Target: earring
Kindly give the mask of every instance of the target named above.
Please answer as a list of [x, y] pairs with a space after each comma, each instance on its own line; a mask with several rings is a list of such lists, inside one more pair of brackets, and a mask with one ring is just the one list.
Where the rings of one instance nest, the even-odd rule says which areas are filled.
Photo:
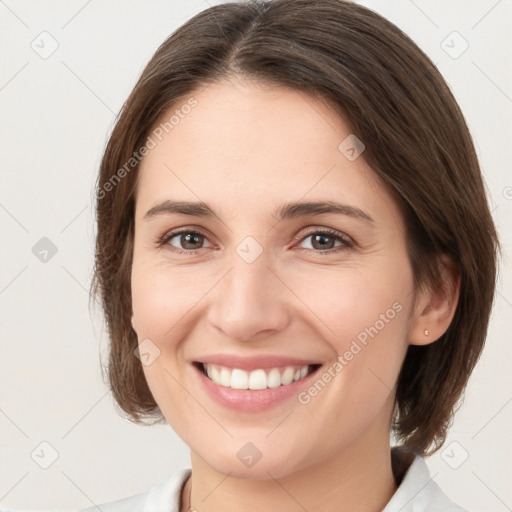
[[425, 329], [424, 332], [425, 336], [428, 336], [429, 334], [429, 333], [428, 329]]

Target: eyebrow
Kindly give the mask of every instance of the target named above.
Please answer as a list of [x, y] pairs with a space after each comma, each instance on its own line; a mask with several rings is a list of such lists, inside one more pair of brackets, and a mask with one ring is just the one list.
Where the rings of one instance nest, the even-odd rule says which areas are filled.
[[[293, 202], [284, 204], [277, 209], [274, 214], [279, 221], [283, 220], [329, 213], [345, 215], [351, 217], [364, 220], [372, 223], [376, 221], [367, 213], [356, 207], [332, 201], [317, 201], [315, 202]], [[218, 217], [213, 210], [205, 202], [189, 202], [166, 200], [150, 208], [144, 215], [144, 219], [148, 220], [160, 215], [168, 215], [177, 214], [208, 218]]]

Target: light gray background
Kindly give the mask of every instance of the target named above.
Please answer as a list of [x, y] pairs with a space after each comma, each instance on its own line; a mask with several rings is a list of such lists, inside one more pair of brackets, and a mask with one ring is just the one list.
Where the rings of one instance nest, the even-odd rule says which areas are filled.
[[[100, 354], [105, 365], [107, 339], [99, 311], [91, 319], [88, 309], [88, 292], [93, 260], [94, 230], [92, 188], [102, 151], [116, 115], [149, 58], [168, 35], [191, 16], [217, 2], [206, 1], [76, 0], [44, 1], [0, 0], [0, 134], [1, 148], [0, 223], [1, 227], [0, 298], [1, 371], [0, 378], [0, 508], [75, 509], [139, 493], [189, 463], [187, 448], [168, 426], [140, 427], [120, 418], [100, 374]], [[399, 0], [393, 2], [365, 1], [361, 3], [380, 12], [408, 33], [440, 68], [458, 100], [472, 131], [489, 191], [492, 211], [500, 230], [505, 253], [510, 251], [512, 210], [511, 135], [512, 104], [511, 53], [512, 0], [451, 1]], [[427, 460], [433, 476], [451, 498], [472, 511], [506, 511], [512, 508], [512, 446], [510, 439], [512, 420], [512, 385], [510, 332], [512, 311], [510, 265], [504, 262], [485, 353], [472, 377], [464, 405], [458, 413], [444, 450]], [[31, 250], [42, 237], [48, 237], [59, 250], [44, 263]], [[41, 443], [48, 442], [59, 456], [46, 470], [39, 465], [51, 462], [52, 449]], [[465, 40], [470, 46], [460, 56]], [[48, 56], [53, 44], [59, 47]]]

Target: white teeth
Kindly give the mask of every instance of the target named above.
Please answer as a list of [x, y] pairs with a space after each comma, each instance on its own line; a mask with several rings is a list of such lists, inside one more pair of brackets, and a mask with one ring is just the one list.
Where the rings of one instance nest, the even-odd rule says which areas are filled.
[[234, 389], [248, 389], [249, 385], [249, 375], [246, 371], [239, 369], [233, 369], [231, 376], [231, 387]]
[[287, 367], [282, 376], [281, 377], [281, 381], [282, 385], [286, 385], [291, 383], [293, 380], [294, 372], [294, 368], [292, 367]]
[[249, 376], [249, 381], [248, 388], [254, 390], [261, 389], [265, 389], [267, 386], [267, 377], [264, 370], [260, 369], [251, 372]]
[[230, 370], [226, 368], [222, 368], [220, 372], [220, 377], [217, 382], [216, 380], [215, 382], [224, 386], [229, 387], [230, 387], [231, 383], [231, 374]]
[[267, 377], [267, 387], [272, 388], [273, 388], [277, 387], [281, 385], [281, 376], [279, 370], [275, 368], [271, 370], [270, 371]]
[[209, 365], [206, 369], [207, 373], [209, 378], [217, 382], [218, 381], [220, 380], [220, 374], [217, 368], [211, 365]]
[[249, 372], [241, 369], [236, 368], [232, 369], [218, 365], [204, 363], [203, 365], [208, 376], [216, 384], [235, 389], [247, 389], [258, 390], [278, 387], [282, 385], [287, 385], [294, 381], [304, 378], [308, 373], [309, 365], [304, 365], [300, 367], [296, 367], [290, 366], [285, 368], [281, 375], [279, 368], [272, 368], [267, 372], [263, 369], [257, 369]]

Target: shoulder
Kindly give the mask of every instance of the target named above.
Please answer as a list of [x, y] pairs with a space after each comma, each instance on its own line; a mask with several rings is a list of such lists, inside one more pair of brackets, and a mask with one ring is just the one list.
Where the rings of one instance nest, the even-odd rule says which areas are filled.
[[407, 470], [403, 479], [394, 495], [383, 511], [386, 512], [470, 512], [451, 501], [448, 497], [434, 480], [431, 476], [425, 460], [421, 456], [416, 456]]
[[159, 482], [144, 492], [113, 501], [97, 504], [75, 511], [76, 512], [96, 512], [100, 510], [104, 512], [178, 512], [180, 496], [182, 487], [190, 474], [190, 468], [183, 468], [172, 475]]

